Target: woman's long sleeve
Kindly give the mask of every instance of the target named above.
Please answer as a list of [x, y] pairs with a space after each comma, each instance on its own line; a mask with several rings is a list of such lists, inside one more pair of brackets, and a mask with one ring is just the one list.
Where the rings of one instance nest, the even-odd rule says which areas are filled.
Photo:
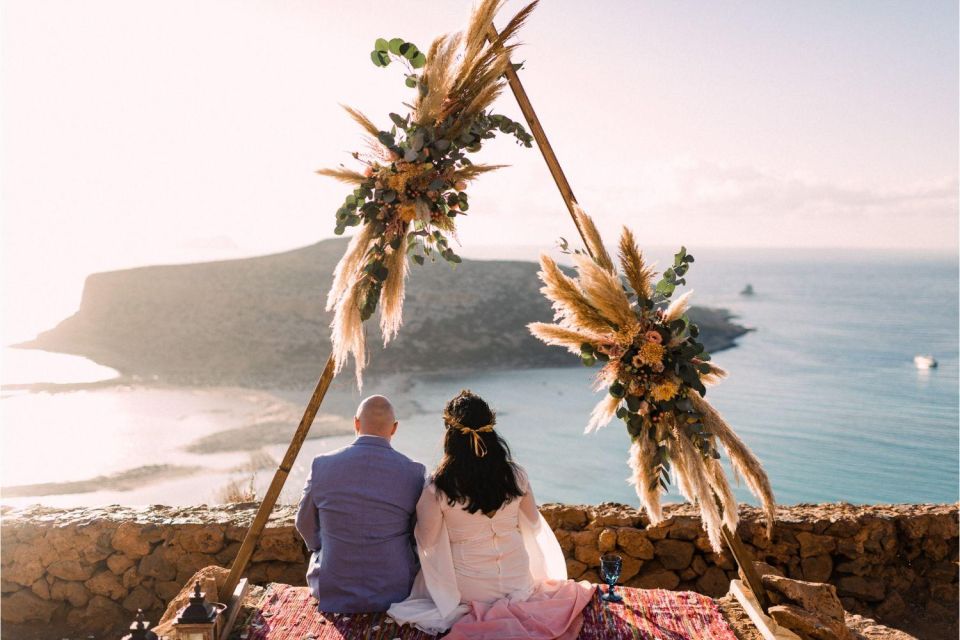
[[391, 606], [387, 613], [398, 622], [412, 624], [429, 633], [436, 634], [446, 630], [469, 610], [467, 606], [461, 605], [448, 532], [443, 517], [440, 500], [432, 483], [427, 483], [417, 505], [417, 521], [414, 531], [421, 568], [408, 598]]
[[536, 501], [525, 472], [520, 472], [520, 487], [524, 494], [520, 500], [520, 527], [525, 547], [530, 560], [530, 571], [534, 580], [543, 580], [548, 579], [567, 580], [566, 562], [561, 548], [554, 533], [538, 510]]
[[432, 482], [425, 487], [417, 506], [417, 523], [415, 529], [415, 536], [425, 585], [432, 600], [443, 617], [447, 616], [460, 605], [460, 595], [456, 580], [449, 536], [444, 520], [439, 497]]

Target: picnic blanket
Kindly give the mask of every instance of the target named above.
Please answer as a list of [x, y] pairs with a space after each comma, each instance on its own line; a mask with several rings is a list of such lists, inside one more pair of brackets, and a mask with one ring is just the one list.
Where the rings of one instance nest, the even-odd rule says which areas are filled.
[[[712, 598], [695, 593], [637, 589], [620, 587], [619, 592], [625, 600], [620, 604], [611, 604], [599, 599], [599, 589], [584, 611], [584, 624], [578, 640], [737, 640]], [[328, 614], [319, 612], [308, 588], [272, 583], [252, 605], [246, 608], [230, 636], [232, 640], [433, 640], [433, 636], [411, 627], [400, 627], [383, 613], [363, 614]]]

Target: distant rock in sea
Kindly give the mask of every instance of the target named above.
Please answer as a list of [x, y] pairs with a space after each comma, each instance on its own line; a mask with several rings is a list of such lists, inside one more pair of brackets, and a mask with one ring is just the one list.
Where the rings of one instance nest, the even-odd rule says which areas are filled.
[[[292, 251], [251, 258], [181, 265], [153, 266], [89, 275], [78, 312], [21, 346], [81, 355], [131, 376], [180, 384], [227, 384], [262, 387], [305, 387], [313, 385], [329, 354], [329, 313], [323, 310], [334, 267], [344, 250], [346, 239], [330, 239]], [[371, 350], [370, 374], [408, 371], [487, 370], [573, 365], [578, 360], [560, 349], [545, 346], [528, 334], [526, 323], [549, 320], [553, 315], [549, 304], [539, 292], [538, 267], [534, 262], [465, 260], [453, 270], [446, 262], [413, 267], [408, 283], [403, 326], [397, 339], [384, 350], [376, 321], [366, 323]], [[689, 313], [700, 326], [702, 339], [711, 352], [726, 348], [748, 330], [733, 322], [726, 310], [695, 308]]]

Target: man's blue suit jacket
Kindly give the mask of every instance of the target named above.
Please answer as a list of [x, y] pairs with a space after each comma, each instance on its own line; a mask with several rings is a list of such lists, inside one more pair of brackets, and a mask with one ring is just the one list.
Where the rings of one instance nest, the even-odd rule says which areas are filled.
[[413, 537], [416, 508], [424, 483], [425, 467], [393, 449], [388, 440], [375, 436], [360, 436], [349, 446], [314, 458], [297, 514], [296, 525], [311, 554], [306, 580], [322, 611], [348, 613], [384, 611], [393, 603], [404, 599], [409, 595], [418, 567]]

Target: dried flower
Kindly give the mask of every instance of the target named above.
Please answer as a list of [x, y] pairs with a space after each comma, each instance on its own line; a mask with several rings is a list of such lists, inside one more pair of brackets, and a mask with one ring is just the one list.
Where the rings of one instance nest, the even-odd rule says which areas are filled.
[[417, 216], [417, 210], [415, 204], [411, 202], [406, 202], [399, 205], [398, 210], [400, 218], [406, 222], [412, 222]]
[[661, 334], [657, 331], [653, 330], [648, 330], [644, 335], [645, 340], [656, 344], [662, 344], [662, 338]]
[[657, 401], [666, 401], [675, 397], [679, 390], [679, 385], [673, 380], [668, 379], [654, 386], [651, 390], [650, 394], [653, 399]]
[[661, 345], [653, 342], [645, 342], [640, 348], [634, 359], [635, 364], [637, 360], [643, 365], [653, 366], [661, 363], [666, 349]]

